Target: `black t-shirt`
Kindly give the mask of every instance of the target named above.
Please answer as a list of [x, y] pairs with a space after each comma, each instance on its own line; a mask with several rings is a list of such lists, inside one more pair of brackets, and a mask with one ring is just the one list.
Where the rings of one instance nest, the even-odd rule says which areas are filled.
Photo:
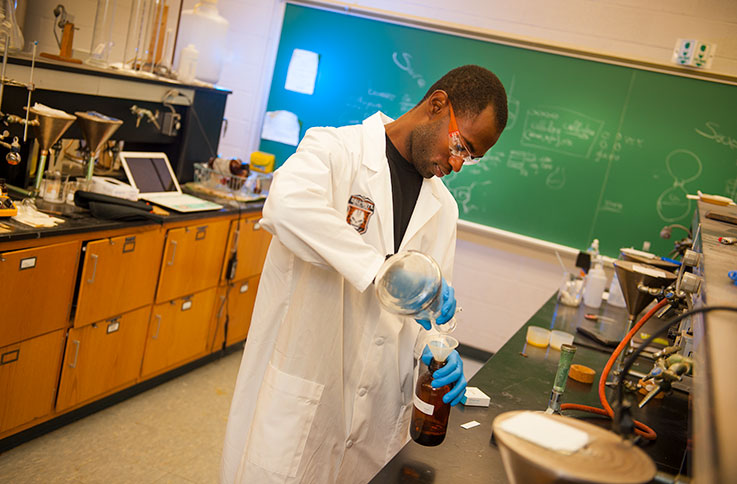
[[418, 198], [423, 181], [422, 177], [411, 163], [402, 157], [387, 135], [386, 140], [386, 154], [390, 170], [392, 190], [394, 221], [394, 252], [397, 252], [405, 233]]

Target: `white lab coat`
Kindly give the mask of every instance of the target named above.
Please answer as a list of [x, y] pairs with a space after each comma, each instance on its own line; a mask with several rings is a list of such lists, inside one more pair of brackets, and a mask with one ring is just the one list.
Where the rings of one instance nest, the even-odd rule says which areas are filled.
[[[398, 317], [381, 309], [371, 283], [386, 255], [393, 253], [393, 217], [390, 175], [385, 152], [385, 124], [392, 120], [378, 112], [359, 125], [339, 128], [310, 128], [295, 153], [276, 173], [263, 212], [262, 225], [274, 235], [264, 266], [250, 328], [230, 410], [223, 455], [221, 483], [360, 483], [369, 481], [407, 442], [412, 403], [415, 348], [421, 326], [411, 319]], [[434, 257], [448, 280], [454, 256], [458, 209], [453, 197], [438, 178], [425, 179], [400, 249], [416, 249]]]

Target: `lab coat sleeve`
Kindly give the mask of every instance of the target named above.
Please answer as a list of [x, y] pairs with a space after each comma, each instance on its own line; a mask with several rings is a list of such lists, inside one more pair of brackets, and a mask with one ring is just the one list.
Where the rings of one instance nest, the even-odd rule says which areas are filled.
[[337, 183], [351, 183], [353, 170], [358, 170], [350, 160], [351, 154], [345, 146], [344, 138], [335, 129], [325, 128], [309, 129], [297, 150], [276, 172], [263, 212], [263, 226], [300, 259], [313, 264], [334, 269], [359, 291], [364, 291], [373, 280], [385, 258], [378, 250], [364, 241], [359, 233], [346, 222], [344, 213], [335, 208], [336, 204], [333, 198], [333, 185]]

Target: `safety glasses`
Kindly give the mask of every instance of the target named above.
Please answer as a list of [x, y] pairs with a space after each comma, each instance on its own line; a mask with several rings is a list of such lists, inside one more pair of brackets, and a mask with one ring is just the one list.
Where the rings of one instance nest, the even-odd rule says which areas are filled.
[[457, 123], [452, 106], [449, 101], [448, 105], [450, 109], [449, 138], [449, 147], [451, 155], [452, 155], [463, 160], [463, 165], [472, 165], [476, 164], [480, 161], [481, 157], [476, 157], [472, 156], [470, 151], [464, 141], [458, 128]]

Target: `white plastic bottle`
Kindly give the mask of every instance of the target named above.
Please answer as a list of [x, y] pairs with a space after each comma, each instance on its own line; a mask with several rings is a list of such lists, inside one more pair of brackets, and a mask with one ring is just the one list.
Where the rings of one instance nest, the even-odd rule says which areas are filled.
[[226, 38], [229, 22], [217, 12], [217, 0], [203, 0], [195, 6], [194, 10], [182, 10], [174, 62], [175, 67], [179, 72], [183, 50], [191, 44], [200, 52], [197, 64], [196, 78], [202, 81], [213, 83], [218, 82], [226, 52]]
[[196, 77], [196, 72], [198, 63], [199, 53], [193, 44], [190, 44], [181, 51], [178, 73], [178, 79], [183, 82], [192, 82]]
[[599, 308], [601, 305], [603, 293], [605, 289], [607, 280], [601, 261], [597, 260], [595, 263], [593, 268], [587, 273], [583, 296], [583, 301], [585, 306], [593, 308]]

